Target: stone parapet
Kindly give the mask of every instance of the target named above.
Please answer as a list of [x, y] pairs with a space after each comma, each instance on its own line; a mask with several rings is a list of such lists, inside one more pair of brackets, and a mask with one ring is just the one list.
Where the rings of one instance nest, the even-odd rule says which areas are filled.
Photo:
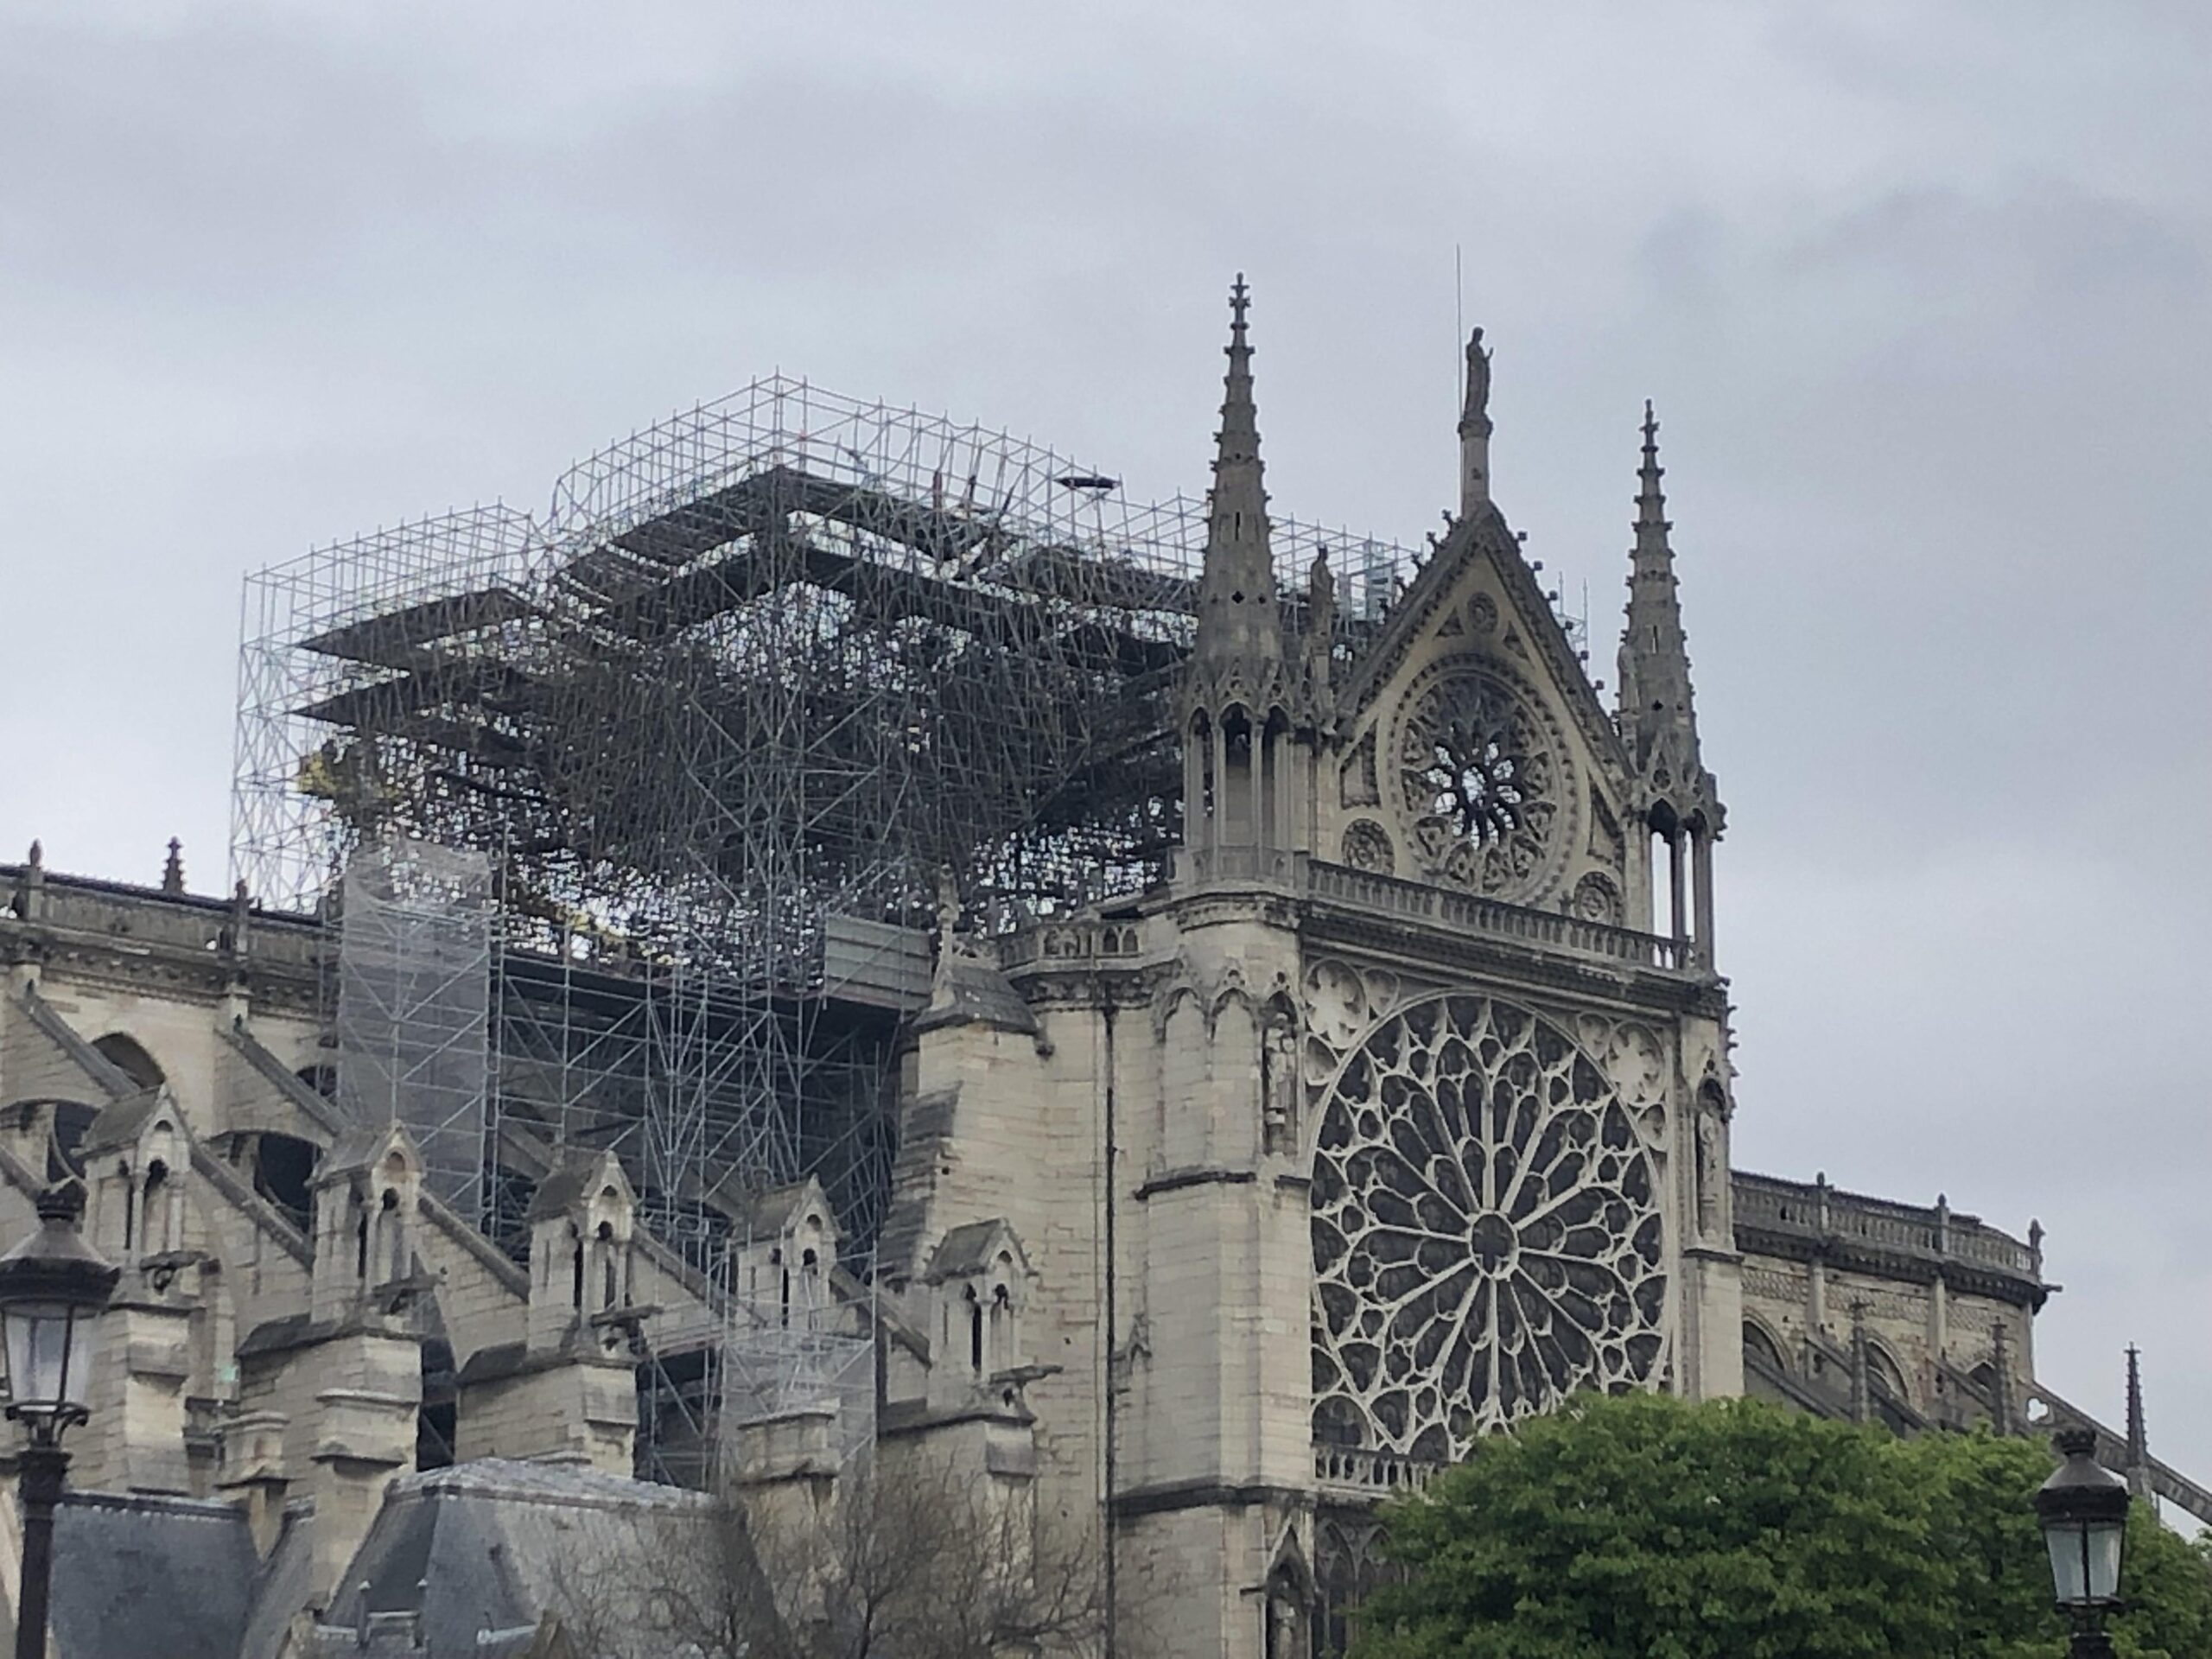
[[1739, 1171], [1732, 1175], [1735, 1228], [1738, 1249], [1764, 1255], [1803, 1260], [1816, 1255], [1837, 1264], [1925, 1282], [1941, 1274], [1953, 1285], [2030, 1308], [2040, 1307], [2051, 1288], [2043, 1279], [2039, 1236], [2024, 1243], [1969, 1215], [1955, 1213], [1943, 1205], [1923, 1207], [1844, 1192], [1819, 1180], [1809, 1185]]

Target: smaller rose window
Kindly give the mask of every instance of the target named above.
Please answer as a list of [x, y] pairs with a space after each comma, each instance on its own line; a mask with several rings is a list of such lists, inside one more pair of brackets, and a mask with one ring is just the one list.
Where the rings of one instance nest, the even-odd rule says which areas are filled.
[[1402, 721], [1397, 747], [1402, 791], [1416, 842], [1435, 871], [1447, 880], [1486, 893], [1503, 893], [1526, 886], [1548, 861], [1557, 810], [1554, 798], [1558, 766], [1540, 721], [1510, 686], [1490, 673], [1468, 666], [1440, 677], [1414, 700]]

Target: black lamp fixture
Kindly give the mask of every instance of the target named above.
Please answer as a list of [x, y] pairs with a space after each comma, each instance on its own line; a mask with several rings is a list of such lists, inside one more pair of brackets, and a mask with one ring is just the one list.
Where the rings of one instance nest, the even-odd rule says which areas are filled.
[[23, 1557], [16, 1625], [16, 1659], [45, 1659], [51, 1574], [53, 1516], [63, 1491], [69, 1455], [59, 1445], [65, 1430], [84, 1421], [97, 1355], [98, 1323], [119, 1278], [119, 1270], [87, 1245], [77, 1228], [83, 1207], [82, 1188], [69, 1181], [39, 1196], [40, 1229], [0, 1257], [0, 1351], [4, 1351], [9, 1389], [6, 1416], [23, 1423], [29, 1435], [21, 1459], [20, 1486], [23, 1516]]
[[2063, 1464], [2035, 1494], [2034, 1503], [2050, 1556], [2056, 1605], [2071, 1621], [2073, 1659], [2102, 1659], [2113, 1652], [2103, 1629], [2107, 1618], [2121, 1605], [2119, 1592], [2130, 1495], [2125, 1484], [2094, 1461], [2096, 1438], [2093, 1430], [2070, 1427], [2054, 1437]]

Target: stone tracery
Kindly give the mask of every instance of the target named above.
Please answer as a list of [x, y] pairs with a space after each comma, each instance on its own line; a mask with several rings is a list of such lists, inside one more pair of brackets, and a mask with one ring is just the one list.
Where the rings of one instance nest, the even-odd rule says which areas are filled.
[[1437, 877], [1491, 896], [1526, 897], [1555, 873], [1565, 806], [1570, 800], [1563, 749], [1529, 699], [1503, 673], [1471, 659], [1440, 664], [1406, 701], [1394, 744], [1402, 801], [1414, 842]]
[[1634, 1387], [1656, 1376], [1666, 1347], [1666, 1300], [1658, 1179], [1637, 1122], [1602, 1069], [1567, 1034], [1539, 1015], [1492, 998], [1446, 994], [1420, 1000], [1374, 1027], [1342, 1063], [1323, 1106], [1313, 1169], [1315, 1430], [1317, 1438], [1432, 1459], [1458, 1456], [1478, 1434], [1553, 1404], [1574, 1389]]

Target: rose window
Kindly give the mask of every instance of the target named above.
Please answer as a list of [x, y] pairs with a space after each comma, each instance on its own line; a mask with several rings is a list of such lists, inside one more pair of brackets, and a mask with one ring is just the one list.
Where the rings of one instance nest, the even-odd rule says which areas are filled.
[[1547, 861], [1557, 808], [1553, 798], [1557, 766], [1541, 724], [1507, 683], [1471, 666], [1438, 677], [1409, 707], [1399, 732], [1398, 755], [1403, 798], [1417, 842], [1438, 872], [1456, 883], [1493, 894], [1525, 884]]
[[1576, 1389], [1621, 1389], [1654, 1380], [1666, 1345], [1662, 1231], [1653, 1163], [1629, 1111], [1597, 1065], [1561, 1030], [1523, 1009], [1480, 996], [1448, 995], [1420, 1002], [1381, 1024], [1344, 1060], [1323, 1105], [1312, 1188], [1316, 1291], [1313, 1364], [1316, 1439], [1441, 1460], [1461, 1455], [1475, 1435], [1552, 1405]]

